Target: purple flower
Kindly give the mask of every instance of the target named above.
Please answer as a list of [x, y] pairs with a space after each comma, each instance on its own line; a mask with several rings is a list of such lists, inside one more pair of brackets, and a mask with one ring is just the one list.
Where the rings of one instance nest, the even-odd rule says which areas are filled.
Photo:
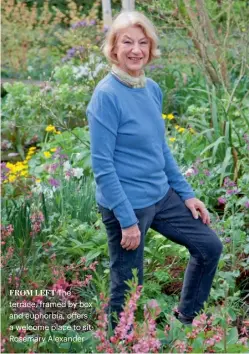
[[248, 208], [249, 208], [249, 200], [245, 202], [245, 207]]
[[[66, 154], [62, 154], [60, 153], [61, 149], [62, 148], [57, 148], [56, 152], [53, 154], [52, 159], [57, 159], [57, 158], [61, 160], [68, 160], [68, 156]], [[64, 162], [60, 161], [60, 164]]]
[[4, 162], [2, 162], [1, 165], [1, 171], [4, 172], [9, 172], [10, 170], [10, 169], [6, 167], [6, 163]]
[[[85, 21], [87, 20], [82, 20], [78, 22], [71, 25], [71, 28], [74, 29], [81, 27], [85, 27], [88, 26], [87, 22]], [[91, 26], [96, 24], [96, 21], [95, 20], [91, 20], [89, 24], [90, 27]]]
[[57, 180], [53, 178], [51, 178], [47, 181], [51, 184], [50, 185], [56, 188], [60, 186], [60, 182]]
[[228, 190], [225, 192], [229, 195], [238, 194], [239, 192], [238, 188], [236, 186], [236, 188], [229, 190]]
[[59, 159], [64, 160], [62, 159], [67, 160], [68, 158], [69, 157], [65, 154], [60, 154], [58, 155]]
[[78, 26], [79, 28], [78, 22], [71, 25], [72, 30], [73, 29], [77, 28]]
[[226, 237], [225, 239], [225, 243], [230, 243], [231, 242], [231, 238], [230, 237]]
[[85, 27], [87, 24], [88, 23], [84, 20], [83, 20], [79, 22], [78, 23], [79, 27]]
[[72, 169], [70, 169], [66, 171], [65, 174], [65, 178], [68, 182], [70, 179], [70, 178], [74, 176], [74, 170]]
[[67, 55], [64, 57], [63, 57], [61, 61], [64, 62], [65, 62], [73, 58], [76, 54], [84, 52], [84, 47], [80, 46], [78, 47], [74, 47], [67, 50]]
[[205, 181], [201, 180], [199, 181], [200, 185], [203, 185], [205, 183], [203, 182]]
[[221, 206], [222, 205], [226, 204], [226, 198], [222, 197], [220, 197], [218, 198], [218, 202]]
[[48, 172], [50, 173], [54, 173], [55, 172], [59, 165], [58, 163], [54, 163], [48, 166]]
[[96, 19], [95, 21], [94, 19], [90, 21], [89, 25], [93, 26], [94, 25], [96, 24]]
[[193, 175], [197, 175], [199, 171], [198, 170], [196, 167], [193, 167]]
[[210, 176], [211, 175], [209, 170], [205, 169], [204, 172], [204, 173], [206, 176]]
[[227, 176], [224, 180], [224, 187], [229, 187], [236, 186], [236, 183], [233, 181], [228, 177]]
[[3, 181], [7, 179], [7, 174], [10, 170], [10, 169], [6, 167], [6, 163], [2, 162], [4, 163], [1, 163], [1, 181]]
[[106, 32], [104, 33], [108, 32], [109, 28], [109, 26], [108, 25], [104, 25], [103, 30], [103, 32]]
[[67, 50], [67, 55], [70, 56], [74, 56], [75, 52], [76, 52], [76, 48], [69, 48], [71, 49]]

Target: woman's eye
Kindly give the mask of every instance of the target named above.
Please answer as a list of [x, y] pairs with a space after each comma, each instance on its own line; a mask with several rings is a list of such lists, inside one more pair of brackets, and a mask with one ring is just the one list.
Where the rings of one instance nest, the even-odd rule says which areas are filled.
[[125, 44], [130, 44], [132, 42], [128, 41], [124, 41]]
[[141, 42], [141, 44], [146, 45], [149, 43], [147, 42]]

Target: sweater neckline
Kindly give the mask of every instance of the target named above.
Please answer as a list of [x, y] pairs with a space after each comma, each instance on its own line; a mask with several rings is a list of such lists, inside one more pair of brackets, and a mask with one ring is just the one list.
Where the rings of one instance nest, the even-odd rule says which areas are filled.
[[134, 77], [125, 72], [121, 69], [115, 65], [112, 65], [111, 74], [114, 76], [125, 85], [131, 88], [144, 88], [146, 84], [146, 79], [144, 71], [142, 71], [142, 74], [138, 77]]

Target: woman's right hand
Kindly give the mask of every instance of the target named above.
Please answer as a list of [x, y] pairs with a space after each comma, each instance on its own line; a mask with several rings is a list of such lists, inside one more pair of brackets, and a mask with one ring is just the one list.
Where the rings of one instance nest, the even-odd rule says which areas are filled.
[[137, 224], [134, 225], [125, 229], [122, 229], [122, 235], [121, 246], [128, 251], [129, 250], [134, 250], [138, 247], [140, 243], [141, 233]]

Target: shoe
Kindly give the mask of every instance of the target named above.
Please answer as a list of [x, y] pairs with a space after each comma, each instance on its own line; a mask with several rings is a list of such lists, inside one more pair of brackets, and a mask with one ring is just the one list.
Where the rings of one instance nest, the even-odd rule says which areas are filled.
[[178, 311], [174, 311], [174, 315], [178, 321], [179, 320], [182, 324], [189, 326], [191, 326], [193, 321], [193, 318], [188, 317], [184, 315]]

